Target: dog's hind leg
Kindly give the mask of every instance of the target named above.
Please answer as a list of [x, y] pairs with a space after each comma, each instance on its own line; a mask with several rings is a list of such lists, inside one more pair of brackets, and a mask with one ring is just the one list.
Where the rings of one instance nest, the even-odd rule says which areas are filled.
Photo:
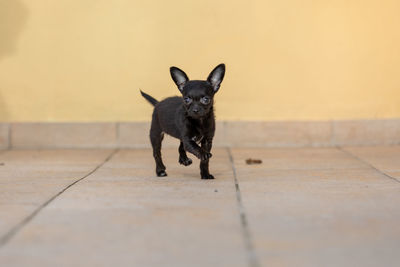
[[[202, 159], [200, 163], [200, 167], [201, 177], [203, 179], [214, 179], [214, 176], [209, 173], [209, 158], [205, 159]], [[201, 143], [202, 150], [203, 148], [206, 152], [210, 152], [212, 147], [212, 138], [208, 139], [204, 138], [203, 139]]]
[[161, 153], [161, 145], [163, 138], [164, 135], [158, 123], [158, 120], [154, 114], [153, 118], [150, 131], [150, 138], [153, 150], [153, 155], [155, 160], [156, 166], [156, 172], [157, 176], [161, 177], [163, 176], [167, 176], [167, 174], [165, 171], [166, 167], [163, 163]]
[[179, 163], [185, 166], [187, 166], [191, 164], [192, 164], [192, 160], [191, 159], [187, 157], [186, 151], [184, 150], [184, 146], [181, 140], [179, 148]]

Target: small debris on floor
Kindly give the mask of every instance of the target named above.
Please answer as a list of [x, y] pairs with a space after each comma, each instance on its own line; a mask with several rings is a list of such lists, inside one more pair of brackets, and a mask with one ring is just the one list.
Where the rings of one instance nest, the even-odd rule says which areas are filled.
[[215, 188], [214, 192], [218, 192], [217, 188], [216, 190]]
[[0, 166], [4, 166], [5, 164], [2, 162], [0, 162]]
[[246, 164], [250, 165], [257, 164], [261, 164], [262, 162], [262, 160], [260, 159], [255, 159], [250, 158], [246, 159]]

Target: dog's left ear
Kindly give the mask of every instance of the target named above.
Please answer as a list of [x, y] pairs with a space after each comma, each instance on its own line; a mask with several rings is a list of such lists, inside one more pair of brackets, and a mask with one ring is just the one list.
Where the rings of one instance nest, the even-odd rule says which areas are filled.
[[225, 71], [225, 64], [219, 64], [218, 66], [214, 68], [214, 69], [209, 75], [207, 79], [207, 80], [212, 86], [215, 93], [217, 92], [224, 77]]

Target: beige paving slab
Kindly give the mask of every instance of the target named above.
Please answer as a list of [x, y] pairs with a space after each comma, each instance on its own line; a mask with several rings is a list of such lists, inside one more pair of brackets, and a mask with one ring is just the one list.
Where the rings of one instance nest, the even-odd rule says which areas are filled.
[[400, 171], [400, 145], [394, 146], [381, 146], [359, 147], [344, 147], [343, 149], [347, 151], [372, 165], [376, 168], [384, 172], [393, 172]]
[[245, 160], [250, 158], [253, 159], [261, 159], [264, 164], [255, 166], [264, 170], [277, 169], [303, 169], [307, 170], [314, 169], [344, 169], [365, 168], [369, 168], [368, 164], [363, 163], [356, 159], [335, 148], [255, 148], [243, 148], [239, 149], [234, 149], [235, 153], [241, 158], [234, 163], [239, 166], [243, 166], [246, 165]]
[[[242, 200], [255, 250], [263, 266], [397, 266], [400, 261], [400, 229], [398, 225], [400, 218], [400, 184], [386, 177], [372, 168], [367, 168], [343, 153], [318, 149], [313, 153], [308, 150], [294, 150], [279, 153], [273, 150], [232, 149]], [[264, 160], [263, 165], [247, 165], [243, 162], [249, 155], [256, 155]], [[309, 155], [320, 155], [311, 160]], [[272, 155], [276, 155], [278, 159], [273, 159]]]
[[107, 157], [112, 152], [108, 150], [13, 150], [11, 151], [5, 151], [0, 154], [0, 161], [2, 164], [0, 167], [0, 237], [2, 237], [15, 226], [27, 217], [41, 205], [68, 185], [82, 177], [91, 171]]
[[395, 179], [400, 182], [400, 171], [387, 171], [384, 173], [391, 177]]
[[179, 165], [177, 149], [164, 149], [163, 152], [169, 176], [164, 178], [155, 177], [152, 153], [148, 148], [141, 150], [124, 150], [119, 152], [107, 163], [92, 175], [69, 189], [46, 207], [0, 251], [0, 262], [5, 262], [9, 266], [185, 266], [247, 266], [246, 251], [243, 244], [242, 229], [240, 223], [233, 177], [229, 159], [225, 149], [214, 150], [211, 167], [215, 180], [201, 181], [198, 168], [198, 160], [194, 159], [194, 165], [187, 167]]

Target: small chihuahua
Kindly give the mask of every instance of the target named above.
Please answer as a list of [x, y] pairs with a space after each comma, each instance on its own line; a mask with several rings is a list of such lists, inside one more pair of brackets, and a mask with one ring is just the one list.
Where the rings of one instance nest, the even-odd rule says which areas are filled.
[[[209, 159], [213, 155], [210, 153], [215, 130], [215, 118], [213, 108], [213, 99], [214, 95], [219, 89], [225, 73], [225, 64], [220, 64], [210, 73], [206, 81], [200, 80], [189, 80], [185, 72], [176, 67], [171, 67], [170, 72], [173, 80], [182, 94], [182, 97], [170, 97], [160, 102], [144, 92], [140, 91], [143, 97], [155, 107], [153, 112], [150, 133], [150, 137], [156, 164], [156, 173], [158, 177], [167, 176], [166, 169], [163, 163], [161, 155], [161, 144], [165, 133], [179, 139], [180, 140], [179, 153], [179, 163], [186, 166], [191, 164], [192, 160], [187, 157], [186, 151], [191, 153], [201, 160], [200, 165], [201, 179], [215, 179], [209, 172]], [[201, 148], [198, 144], [201, 144]]]

